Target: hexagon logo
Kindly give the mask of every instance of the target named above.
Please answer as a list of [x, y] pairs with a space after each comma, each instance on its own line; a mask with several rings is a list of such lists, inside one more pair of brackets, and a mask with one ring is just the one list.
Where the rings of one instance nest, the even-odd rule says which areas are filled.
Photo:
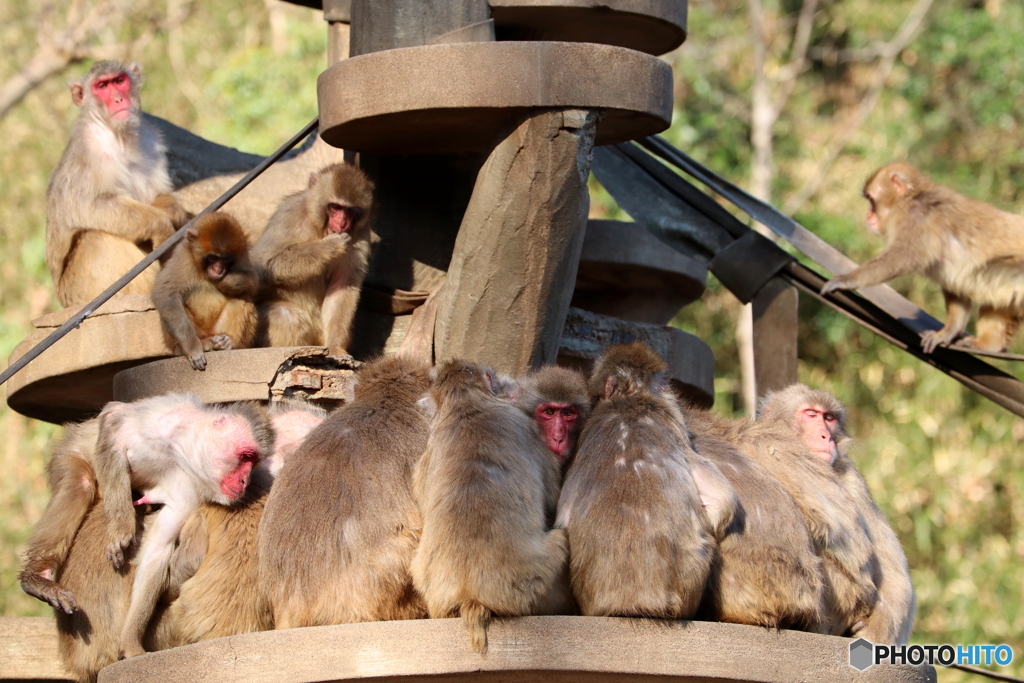
[[872, 643], [863, 638], [859, 638], [849, 644], [849, 664], [858, 670], [863, 671], [873, 665], [873, 647]]

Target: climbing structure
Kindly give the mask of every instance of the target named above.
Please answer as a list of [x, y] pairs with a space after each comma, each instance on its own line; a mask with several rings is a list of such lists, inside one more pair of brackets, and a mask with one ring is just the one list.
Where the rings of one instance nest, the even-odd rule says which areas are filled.
[[[676, 0], [323, 0], [332, 65], [318, 78], [320, 137], [296, 156], [275, 166], [227, 206], [249, 230], [259, 229], [280, 197], [303, 188], [310, 170], [343, 158], [364, 168], [377, 185], [376, 242], [355, 323], [352, 357], [332, 357], [322, 348], [281, 348], [210, 352], [206, 372], [195, 372], [165, 346], [156, 313], [147, 297], [116, 297], [8, 383], [8, 405], [24, 414], [53, 422], [87, 418], [112, 399], [131, 400], [175, 390], [196, 391], [206, 401], [305, 399], [328, 405], [349, 400], [359, 360], [400, 348], [411, 330], [428, 333], [416, 351], [429, 358], [465, 357], [513, 374], [553, 361], [585, 368], [606, 345], [643, 338], [667, 360], [678, 391], [694, 403], [709, 406], [713, 399], [713, 354], [700, 339], [666, 325], [679, 308], [699, 298], [706, 285], [707, 260], [672, 250], [641, 224], [588, 220], [588, 180], [595, 147], [647, 137], [667, 128], [672, 116], [672, 72], [657, 56], [680, 45], [686, 36], [686, 2]], [[104, 668], [99, 681], [327, 681], [402, 677], [500, 681], [577, 680], [582, 674], [623, 681], [668, 676], [675, 680], [797, 681], [935, 680], [930, 667], [875, 668], [862, 673], [848, 666], [848, 639], [703, 622], [670, 625], [641, 620], [533, 616], [494, 624], [486, 657], [471, 651], [456, 619], [359, 624], [247, 634], [133, 658]], [[170, 161], [186, 207], [196, 212], [232, 183], [255, 159], [202, 141], [162, 121], [165, 134], [189, 141], [189, 154]], [[15, 359], [75, 312], [67, 309], [33, 321], [36, 329], [11, 355]], [[795, 374], [795, 345], [776, 362], [777, 382]]]

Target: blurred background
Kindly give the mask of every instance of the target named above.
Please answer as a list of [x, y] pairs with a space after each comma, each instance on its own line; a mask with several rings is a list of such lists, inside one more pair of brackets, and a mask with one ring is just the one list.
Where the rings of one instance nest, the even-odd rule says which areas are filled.
[[[720, 174], [775, 204], [859, 263], [881, 250], [884, 242], [863, 229], [868, 203], [860, 196], [865, 178], [889, 160], [908, 160], [935, 180], [1007, 211], [1024, 214], [1024, 2], [1020, 0], [780, 0], [690, 0], [689, 40], [666, 58], [675, 69], [675, 114], [665, 138]], [[212, 141], [266, 155], [316, 115], [315, 80], [326, 65], [326, 25], [318, 12], [272, 0], [193, 2], [185, 0], [60, 0], [35, 4], [1, 0], [0, 10], [0, 198], [0, 358], [30, 332], [30, 320], [58, 307], [44, 262], [46, 185], [76, 116], [65, 81], [84, 73], [94, 58], [138, 60], [144, 68], [143, 107]], [[904, 544], [919, 599], [913, 643], [1011, 644], [1016, 659], [1005, 673], [1024, 673], [1024, 421], [806, 297], [801, 303], [800, 380], [835, 393], [849, 407], [851, 432], [858, 442], [852, 455]], [[16, 581], [20, 547], [49, 499], [44, 475], [49, 448], [62, 429], [15, 414], [2, 403], [0, 418], [0, 616], [49, 616], [49, 608], [22, 593]], [[682, 310], [673, 324], [706, 340], [716, 355], [716, 412], [745, 415], [737, 333], [741, 305], [711, 277], [704, 299]], [[892, 282], [900, 292], [941, 320], [945, 313], [939, 289], [922, 276], [910, 276]], [[591, 217], [630, 220], [594, 181]], [[939, 681], [981, 680], [955, 671], [939, 670]], [[1024, 377], [1024, 363], [995, 361], [1005, 371]], [[1020, 338], [1011, 351], [1024, 352]]]

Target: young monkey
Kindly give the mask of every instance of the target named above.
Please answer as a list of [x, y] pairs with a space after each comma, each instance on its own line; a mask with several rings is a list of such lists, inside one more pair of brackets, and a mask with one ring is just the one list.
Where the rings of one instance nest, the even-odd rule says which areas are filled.
[[187, 357], [194, 370], [205, 370], [207, 361], [203, 352], [213, 350], [243, 349], [252, 346], [257, 330], [257, 310], [253, 300], [259, 285], [257, 274], [250, 261], [247, 237], [238, 222], [226, 213], [214, 212], [200, 217], [188, 231], [158, 276], [152, 298], [161, 318], [168, 344], [178, 353]]
[[266, 279], [262, 308], [265, 328], [261, 334], [263, 346], [328, 346], [332, 353], [345, 353], [350, 344], [352, 323], [369, 260], [373, 184], [362, 171], [351, 165], [333, 164], [311, 175], [307, 189], [286, 198], [271, 218], [265, 230], [254, 246], [253, 257]]

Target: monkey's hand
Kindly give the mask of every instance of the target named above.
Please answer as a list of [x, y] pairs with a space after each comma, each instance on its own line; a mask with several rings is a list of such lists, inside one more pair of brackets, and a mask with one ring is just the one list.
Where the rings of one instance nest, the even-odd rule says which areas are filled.
[[151, 205], [166, 212], [170, 219], [172, 226], [176, 230], [189, 221], [194, 216], [185, 210], [174, 196], [169, 194], [160, 194], [153, 201]]
[[833, 278], [824, 284], [820, 292], [823, 296], [838, 290], [844, 290], [853, 289], [857, 286], [852, 282], [845, 278], [846, 277], [841, 275]]
[[78, 609], [77, 605], [71, 593], [53, 581], [44, 577], [52, 571], [47, 564], [46, 575], [41, 572], [33, 571], [28, 567], [18, 575], [21, 586], [27, 594], [51, 605], [54, 609], [62, 611], [67, 614], [71, 614]]
[[344, 255], [348, 249], [348, 245], [351, 240], [350, 234], [345, 233], [339, 234], [329, 234], [321, 240], [321, 247], [324, 249], [326, 260], [331, 261]]
[[106, 559], [112, 563], [115, 569], [119, 569], [124, 565], [125, 559], [125, 549], [136, 543], [135, 537], [134, 518], [132, 520], [133, 524], [131, 529], [121, 529], [112, 519], [108, 528], [109, 537], [109, 541], [106, 552]]
[[955, 329], [944, 327], [938, 330], [929, 330], [921, 334], [922, 341], [921, 343], [923, 352], [930, 355], [938, 346], [948, 346], [960, 333]]

